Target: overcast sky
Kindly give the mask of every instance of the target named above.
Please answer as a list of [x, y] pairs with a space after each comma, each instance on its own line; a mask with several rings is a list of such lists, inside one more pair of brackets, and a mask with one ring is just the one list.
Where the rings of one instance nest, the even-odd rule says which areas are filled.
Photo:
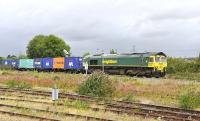
[[107, 52], [111, 49], [116, 49], [120, 52], [131, 52], [134, 45], [137, 52], [150, 51], [163, 51], [170, 56], [175, 56], [190, 57], [197, 56], [200, 51], [200, 0], [0, 0], [0, 56], [5, 56], [9, 54], [17, 54], [17, 55], [25, 53], [27, 44], [36, 34], [54, 34], [62, 38], [71, 46], [73, 55], [81, 55], [86, 52], [96, 53], [97, 49]]

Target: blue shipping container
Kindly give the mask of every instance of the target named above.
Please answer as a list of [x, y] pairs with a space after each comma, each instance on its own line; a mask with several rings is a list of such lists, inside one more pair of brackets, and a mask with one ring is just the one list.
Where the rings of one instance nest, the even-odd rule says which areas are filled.
[[42, 67], [42, 61], [41, 63], [42, 59], [40, 58], [36, 58], [38, 59], [34, 59], [34, 68], [39, 69], [43, 68]]
[[2, 63], [4, 66], [11, 66], [12, 64], [12, 60], [3, 60]]
[[65, 60], [65, 69], [72, 69], [79, 70], [83, 68], [83, 58], [81, 57], [66, 57]]
[[11, 66], [14, 68], [18, 68], [19, 62], [19, 60], [12, 60], [11, 62]]
[[53, 58], [42, 58], [42, 69], [52, 69], [53, 67]]
[[17, 60], [2, 60], [2, 66], [8, 66], [9, 67], [16, 68], [17, 64]]

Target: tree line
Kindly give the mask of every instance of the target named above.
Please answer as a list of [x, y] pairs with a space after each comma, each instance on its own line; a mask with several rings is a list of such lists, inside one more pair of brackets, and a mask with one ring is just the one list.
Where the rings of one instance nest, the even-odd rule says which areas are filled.
[[167, 74], [168, 73], [179, 73], [177, 72], [183, 73], [187, 72], [192, 73], [196, 73], [200, 72], [200, 56], [197, 58], [195, 58], [190, 60], [182, 58], [171, 58], [173, 57], [168, 58]]

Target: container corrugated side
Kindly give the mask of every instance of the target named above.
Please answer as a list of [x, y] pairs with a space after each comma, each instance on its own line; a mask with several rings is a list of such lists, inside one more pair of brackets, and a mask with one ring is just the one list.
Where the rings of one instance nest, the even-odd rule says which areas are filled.
[[53, 68], [56, 69], [64, 69], [64, 64], [65, 66], [64, 62], [65, 64], [65, 58], [63, 57], [59, 57], [57, 58], [53, 58]]
[[32, 59], [20, 59], [19, 62], [19, 68], [29, 69], [33, 69], [35, 67], [33, 66], [34, 60]]
[[12, 60], [11, 63], [12, 68], [18, 68], [19, 63], [18, 60]]
[[83, 68], [83, 59], [80, 57], [66, 57], [65, 60], [65, 69], [75, 69], [79, 70]]
[[53, 67], [53, 58], [48, 57], [46, 58], [42, 58], [42, 69], [52, 69]]
[[36, 58], [38, 59], [34, 59], [34, 68], [39, 69], [43, 68], [42, 67], [42, 61], [41, 63], [42, 59], [40, 58]]

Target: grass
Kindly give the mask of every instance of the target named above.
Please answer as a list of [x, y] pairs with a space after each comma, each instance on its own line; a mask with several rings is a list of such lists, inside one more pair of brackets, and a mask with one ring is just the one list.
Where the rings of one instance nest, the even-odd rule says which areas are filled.
[[[114, 91], [113, 95], [113, 99], [117, 99], [131, 101], [138, 101], [143, 102], [143, 101], [152, 103], [157, 104], [162, 104], [174, 106], [179, 106], [179, 99], [181, 90], [182, 90], [190, 86], [193, 81], [183, 81], [182, 79], [177, 79], [172, 76], [174, 75], [170, 75], [166, 78], [157, 79], [155, 78], [136, 78], [125, 76], [114, 75], [110, 75], [109, 78], [112, 82], [112, 83], [116, 90]], [[5, 71], [0, 71], [0, 84], [6, 84], [11, 86], [9, 87], [12, 87], [16, 85], [15, 83], [21, 83], [22, 88], [24, 84], [20, 82], [26, 82], [26, 83], [31, 85], [32, 88], [37, 88], [41, 87], [44, 88], [44, 87], [48, 89], [53, 87], [55, 83], [56, 84], [58, 88], [65, 92], [76, 92], [80, 86], [88, 77], [82, 74], [74, 74], [60, 73], [56, 73], [48, 72], [50, 73], [40, 72], [42, 73], [28, 71], [26, 72], [10, 71], [6, 71], [7, 74], [1, 74]], [[196, 82], [191, 86], [199, 86], [200, 88], [200, 83]], [[184, 76], [187, 77], [187, 75]], [[181, 78], [181, 74], [180, 77]]]
[[32, 85], [31, 84], [24, 81], [19, 81], [21, 82], [13, 80], [8, 80], [10, 81], [6, 81], [5, 84], [6, 84], [8, 88], [13, 88], [26, 89], [31, 89], [32, 87]]
[[[97, 117], [109, 119], [115, 120], [128, 121], [154, 121], [153, 119], [149, 118], [145, 118], [145, 119], [140, 117], [127, 115], [123, 114], [116, 114], [111, 112], [97, 111], [98, 112], [88, 109], [87, 108], [89, 104], [86, 103], [78, 100], [73, 102], [72, 103], [73, 106], [69, 107], [70, 106], [65, 106], [53, 105], [45, 104], [30, 102], [18, 101], [14, 100], [10, 101], [6, 100], [2, 100], [1, 99], [0, 104], [5, 104], [22, 106], [24, 107], [40, 109], [50, 111], [57, 111], [62, 112], [75, 114], [92, 116]], [[17, 112], [22, 112], [25, 114], [41, 116], [46, 117], [48, 116], [50, 118], [57, 118], [64, 121], [70, 119], [65, 119], [68, 118], [70, 118], [63, 115], [57, 114], [56, 113], [54, 114], [38, 112], [31, 110], [25, 111], [27, 110], [22, 109], [6, 108], [2, 107], [0, 110], [10, 111], [11, 110]], [[13, 95], [6, 98], [10, 98], [23, 99], [23, 98], [27, 99], [27, 97], [23, 96], [22, 98], [16, 97], [15, 96], [17, 95]], [[82, 120], [86, 120], [77, 118], [76, 119], [72, 119], [70, 120], [75, 120], [77, 121]], [[66, 100], [66, 105], [70, 104], [69, 100]], [[49, 101], [48, 99], [44, 100], [44, 99], [41, 100], [46, 102]], [[38, 100], [39, 102], [39, 99], [32, 99], [34, 100]], [[33, 97], [31, 99], [35, 97], [33, 95]], [[1, 96], [3, 96], [2, 94]]]
[[179, 103], [180, 107], [184, 108], [185, 109], [192, 109], [200, 107], [200, 86], [196, 86], [196, 85], [192, 83], [189, 87], [186, 88], [181, 91], [179, 99]]
[[166, 77], [173, 79], [176, 79], [189, 80], [193, 81], [194, 80], [200, 81], [200, 73], [191, 73], [186, 72], [182, 73], [178, 73], [170, 74]]

